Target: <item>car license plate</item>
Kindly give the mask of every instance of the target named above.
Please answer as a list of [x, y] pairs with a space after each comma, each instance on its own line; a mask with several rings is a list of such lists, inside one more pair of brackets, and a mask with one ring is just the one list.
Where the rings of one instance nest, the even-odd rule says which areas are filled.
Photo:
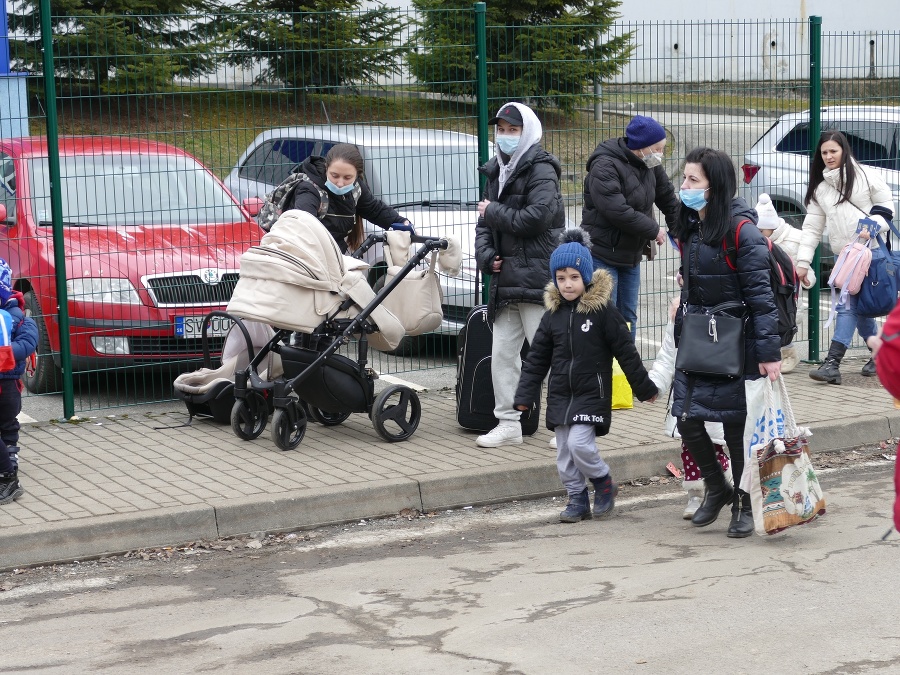
[[[203, 322], [206, 316], [186, 316], [188, 317], [177, 316], [175, 319], [175, 336], [179, 338], [190, 339], [201, 339]], [[224, 336], [233, 325], [233, 321], [224, 317], [215, 316], [210, 320], [207, 332], [208, 337]]]

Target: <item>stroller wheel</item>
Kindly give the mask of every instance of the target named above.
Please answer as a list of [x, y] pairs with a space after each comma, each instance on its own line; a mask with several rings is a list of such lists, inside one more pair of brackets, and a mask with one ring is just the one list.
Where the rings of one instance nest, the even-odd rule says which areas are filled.
[[341, 424], [348, 419], [351, 413], [347, 412], [343, 413], [333, 413], [327, 412], [309, 405], [308, 410], [309, 416], [312, 420], [325, 426], [336, 426]]
[[412, 436], [416, 430], [421, 418], [421, 405], [417, 394], [411, 389], [402, 385], [391, 385], [384, 389], [376, 398], [372, 408], [371, 417], [373, 425], [380, 436], [388, 442], [395, 442], [405, 440]]
[[259, 392], [249, 391], [246, 398], [236, 400], [231, 413], [231, 424], [236, 435], [243, 440], [253, 440], [260, 436], [265, 429], [268, 418], [268, 408], [266, 400]]
[[279, 408], [275, 410], [272, 423], [272, 438], [277, 447], [284, 451], [291, 450], [297, 447], [304, 437], [308, 422], [304, 408], [297, 402], [291, 402], [286, 409]]

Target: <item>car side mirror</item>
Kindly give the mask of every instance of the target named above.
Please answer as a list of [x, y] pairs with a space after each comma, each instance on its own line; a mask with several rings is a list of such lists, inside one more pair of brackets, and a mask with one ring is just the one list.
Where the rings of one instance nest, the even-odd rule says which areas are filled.
[[4, 204], [0, 203], [0, 222], [8, 220], [7, 219], [8, 214], [6, 206]]
[[256, 217], [260, 212], [264, 203], [262, 199], [258, 197], [248, 197], [241, 202], [243, 207], [251, 217]]

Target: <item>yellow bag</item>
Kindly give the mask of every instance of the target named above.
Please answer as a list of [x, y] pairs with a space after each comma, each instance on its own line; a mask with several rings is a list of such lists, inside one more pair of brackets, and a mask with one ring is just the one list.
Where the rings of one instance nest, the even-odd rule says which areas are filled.
[[629, 409], [633, 408], [633, 394], [632, 389], [624, 373], [617, 360], [613, 359], [613, 365], [612, 388], [612, 409]]

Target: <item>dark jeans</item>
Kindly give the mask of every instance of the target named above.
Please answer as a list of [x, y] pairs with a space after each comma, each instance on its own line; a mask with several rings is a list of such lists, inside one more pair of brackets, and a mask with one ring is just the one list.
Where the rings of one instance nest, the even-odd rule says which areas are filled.
[[[683, 420], [679, 419], [677, 425], [682, 441], [693, 456], [699, 468], [704, 479], [713, 474], [721, 473], [721, 469], [717, 460], [714, 445], [706, 430], [704, 421], [695, 419]], [[743, 437], [745, 421], [723, 423], [725, 441], [730, 455], [732, 471], [735, 487], [739, 487], [744, 465], [744, 456]]]
[[21, 392], [19, 388], [19, 381], [11, 379], [0, 379], [0, 473], [8, 473], [13, 471], [14, 467], [9, 456], [8, 446], [18, 446], [20, 425], [17, 416], [21, 410]]

